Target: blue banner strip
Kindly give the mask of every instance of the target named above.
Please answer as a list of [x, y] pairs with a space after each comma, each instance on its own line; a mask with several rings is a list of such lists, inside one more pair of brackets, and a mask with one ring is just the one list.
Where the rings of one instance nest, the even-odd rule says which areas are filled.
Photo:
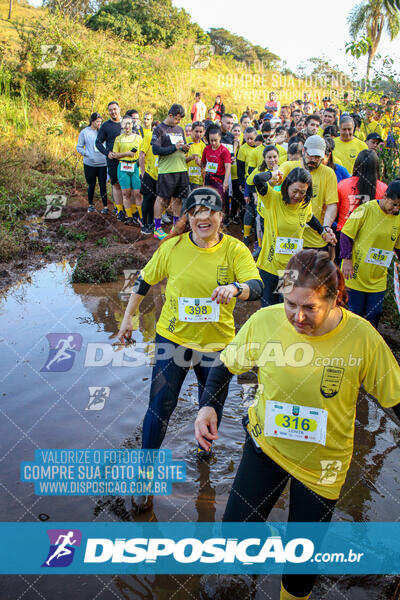
[[119, 573], [152, 574], [196, 574], [219, 573], [244, 574], [316, 573], [323, 574], [400, 574], [400, 523], [242, 523], [92, 523], [78, 522], [16, 523], [0, 523], [2, 544], [0, 551], [0, 574], [115, 574]]

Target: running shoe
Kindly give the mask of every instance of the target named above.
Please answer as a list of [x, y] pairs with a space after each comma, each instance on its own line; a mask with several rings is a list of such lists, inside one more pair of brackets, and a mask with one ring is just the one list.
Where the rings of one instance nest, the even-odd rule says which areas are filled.
[[247, 246], [251, 245], [250, 244], [250, 238], [246, 236], [243, 239], [243, 243]]
[[101, 211], [101, 214], [107, 215], [109, 214], [109, 210], [108, 207], [104, 207]]
[[119, 211], [121, 212], [118, 212], [117, 219], [118, 220], [121, 222], [125, 222], [126, 218], [126, 217], [123, 211]]
[[146, 235], [151, 235], [153, 232], [153, 226], [151, 225], [143, 225], [141, 228], [141, 234]]
[[133, 217], [127, 217], [125, 220], [125, 225], [132, 225], [134, 224]]
[[137, 212], [134, 216], [133, 214], [133, 224], [142, 228], [143, 224]]
[[118, 210], [117, 207], [114, 207], [113, 212], [114, 215], [117, 215], [118, 214]]
[[167, 213], [163, 213], [161, 219], [163, 224], [169, 224], [171, 223], [171, 219], [168, 215]]
[[96, 210], [94, 206], [93, 205], [89, 205], [87, 212], [89, 213], [96, 212]]
[[168, 234], [160, 227], [161, 228], [155, 229], [154, 230], [154, 237], [160, 240], [164, 239]]

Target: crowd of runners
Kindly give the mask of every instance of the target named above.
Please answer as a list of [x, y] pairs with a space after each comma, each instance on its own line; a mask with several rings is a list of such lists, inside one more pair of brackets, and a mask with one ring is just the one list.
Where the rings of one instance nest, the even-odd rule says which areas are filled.
[[[396, 143], [396, 104], [384, 95], [378, 105], [371, 105], [361, 114], [338, 108], [327, 96], [318, 107], [309, 95], [283, 106], [272, 91], [261, 113], [248, 110], [239, 116], [227, 111], [219, 95], [209, 110], [198, 92], [190, 111], [190, 123], [182, 105], [172, 104], [164, 121], [155, 123], [151, 114], [128, 110], [122, 118], [118, 102], [108, 103], [109, 119], [103, 123], [97, 112], [79, 136], [78, 151], [83, 154], [90, 212], [94, 212], [94, 187], [99, 180], [104, 214], [108, 214], [106, 180], [111, 179], [115, 215], [119, 222], [140, 227], [143, 235], [154, 235], [161, 243], [136, 281], [117, 336], [122, 345], [129, 343], [133, 332], [132, 319], [151, 286], [166, 279], [165, 300], [156, 329], [156, 346], [149, 405], [143, 422], [142, 448], [160, 449], [186, 375], [192, 366], [197, 377], [200, 407], [195, 426], [199, 458], [208, 459], [219, 427], [231, 377], [257, 367], [260, 391], [243, 422], [246, 434], [244, 450], [224, 515], [224, 521], [265, 521], [290, 479], [289, 521], [330, 521], [352, 458], [356, 406], [361, 385], [385, 407], [392, 407], [400, 418], [400, 371], [396, 360], [377, 330], [387, 284], [387, 273], [395, 254], [400, 259], [400, 178], [386, 184], [380, 180], [378, 151]], [[309, 599], [314, 582], [314, 575], [283, 575], [280, 600]], [[234, 308], [236, 301], [253, 301], [254, 313], [235, 336]], [[152, 496], [133, 497], [133, 510], [140, 511], [152, 505]]]

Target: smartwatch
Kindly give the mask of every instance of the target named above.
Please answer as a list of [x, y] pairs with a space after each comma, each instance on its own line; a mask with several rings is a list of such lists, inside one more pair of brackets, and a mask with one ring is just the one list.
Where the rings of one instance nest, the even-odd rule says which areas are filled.
[[235, 298], [239, 296], [243, 291], [243, 287], [240, 283], [236, 282], [232, 282], [232, 285], [236, 287], [238, 291], [237, 292], [234, 296]]

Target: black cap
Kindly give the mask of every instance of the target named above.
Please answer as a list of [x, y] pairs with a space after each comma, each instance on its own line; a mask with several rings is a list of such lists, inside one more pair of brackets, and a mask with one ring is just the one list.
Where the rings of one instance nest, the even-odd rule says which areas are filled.
[[375, 139], [381, 141], [379, 142], [383, 142], [383, 140], [379, 134], [375, 132], [369, 133], [366, 139], [367, 140]]
[[215, 189], [208, 187], [199, 187], [199, 188], [192, 190], [187, 197], [185, 202], [184, 211], [186, 213], [191, 209], [196, 206], [204, 206], [213, 210], [217, 212], [222, 210], [222, 200], [220, 195]]

